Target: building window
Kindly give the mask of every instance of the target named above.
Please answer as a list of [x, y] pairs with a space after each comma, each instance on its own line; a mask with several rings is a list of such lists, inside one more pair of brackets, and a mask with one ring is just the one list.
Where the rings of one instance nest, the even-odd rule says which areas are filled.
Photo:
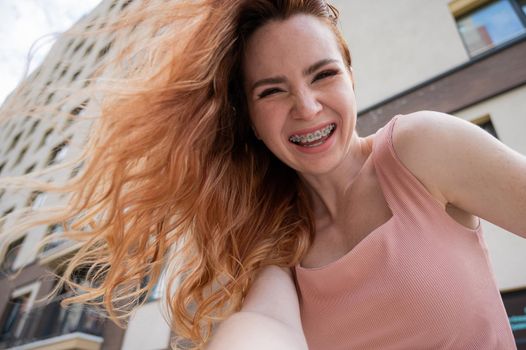
[[47, 97], [46, 102], [43, 104], [47, 105], [51, 102], [54, 96], [54, 92], [51, 92]]
[[62, 70], [60, 74], [59, 79], [65, 76], [69, 69], [69, 65], [65, 65], [67, 66]]
[[15, 207], [12, 207], [10, 208], [5, 211], [4, 212], [1, 217], [4, 217], [12, 213], [15, 209]]
[[13, 139], [8, 149], [8, 151], [11, 151], [17, 144], [22, 134], [22, 132], [19, 132]]
[[78, 70], [77, 72], [75, 72], [71, 78], [71, 82], [75, 81], [80, 75], [82, 73], [82, 69]]
[[73, 54], [77, 52], [84, 44], [86, 40], [87, 39], [83, 39], [80, 43], [79, 41], [79, 45], [78, 43], [73, 50]]
[[[14, 348], [21, 344], [20, 340], [35, 340], [34, 334], [27, 332], [36, 328], [35, 326], [40, 320], [35, 319], [31, 314], [34, 309], [33, 307], [35, 303], [36, 296], [40, 288], [41, 282], [37, 281], [18, 288], [13, 291], [10, 296], [0, 318], [0, 348]], [[42, 320], [41, 324], [46, 320]]]
[[67, 45], [65, 49], [65, 51], [69, 50], [69, 49], [72, 45], [74, 41], [72, 40], [70, 40]]
[[70, 175], [70, 179], [73, 178], [78, 175], [82, 168], [83, 168], [84, 164], [84, 162], [82, 162], [74, 167]]
[[33, 208], [31, 209], [36, 209], [42, 206], [45, 201], [46, 197], [46, 195], [40, 191], [33, 191], [30, 196], [26, 204], [27, 206], [31, 206]]
[[[44, 238], [48, 241], [46, 242], [42, 249], [42, 253], [45, 254], [57, 247], [66, 242], [66, 240], [65, 239], [60, 237], [60, 234], [64, 232], [64, 228], [62, 224], [51, 224], [53, 225], [49, 225], [46, 231], [46, 238]], [[51, 234], [52, 235], [57, 235], [52, 238], [50, 239]]]
[[53, 132], [53, 128], [49, 128], [51, 129], [47, 129], [41, 140], [41, 141], [38, 147], [40, 148], [40, 147], [44, 146], [48, 138], [51, 134]]
[[61, 62], [57, 62], [55, 66], [54, 67], [52, 72], [54, 73], [59, 69]]
[[28, 134], [29, 135], [33, 134], [33, 133], [36, 129], [39, 124], [40, 124], [40, 120], [38, 119], [36, 120], [35, 120]]
[[496, 138], [498, 139], [499, 138], [497, 134], [496, 130], [492, 122], [491, 118], [489, 114], [488, 114], [473, 120], [472, 121], [472, 122], [480, 127]]
[[14, 264], [20, 250], [23, 244], [25, 236], [11, 243], [8, 247], [5, 253], [4, 258], [2, 262], [0, 270], [1, 270], [2, 274], [8, 274], [14, 271]]
[[526, 33], [526, 18], [524, 10], [526, 6], [526, 1], [522, 0], [498, 0], [489, 2], [489, 3], [457, 18], [457, 27], [470, 56], [472, 57], [498, 46]]
[[[60, 307], [60, 302], [66, 297], [70, 296], [69, 288], [63, 288], [60, 294], [52, 299], [47, 299], [47, 304], [36, 303], [36, 296], [40, 287], [40, 282], [36, 282], [31, 285], [20, 288], [11, 294], [8, 304], [0, 319], [0, 349], [6, 349], [39, 348], [56, 349], [60, 348], [65, 349], [83, 349], [96, 348], [92, 340], [80, 345], [59, 347], [57, 342], [53, 342], [55, 346], [46, 343], [47, 339], [59, 336], [66, 336], [81, 333], [99, 337], [103, 335], [104, 318], [97, 312], [85, 305], [75, 304], [67, 308]], [[76, 283], [84, 283], [73, 276]], [[36, 345], [38, 341], [44, 341], [40, 344]]]
[[32, 172], [35, 168], [36, 167], [36, 163], [33, 163], [32, 165], [27, 168], [26, 169], [24, 172], [24, 174], [28, 174]]
[[497, 133], [491, 120], [486, 121], [486, 122], [479, 124], [480, 127], [485, 130], [496, 138], [498, 139]]
[[20, 331], [22, 327], [25, 320], [24, 316], [28, 310], [29, 303], [30, 297], [30, 292], [25, 294], [17, 297], [10, 298], [3, 313], [2, 317], [0, 321], [0, 341], [6, 341], [10, 339], [10, 337], [16, 337]]
[[[15, 210], [15, 208], [14, 206], [4, 211], [0, 218], [4, 218], [10, 214]], [[1, 234], [6, 221], [6, 219], [2, 220], [0, 220], [0, 232]], [[2, 196], [5, 194], [5, 189], [3, 189]], [[1, 246], [0, 248], [0, 258], [2, 253], [1, 250]]]
[[94, 43], [93, 43], [85, 50], [84, 55], [84, 57], [88, 56], [91, 52], [94, 46]]
[[50, 166], [54, 164], [58, 163], [64, 159], [66, 155], [68, 150], [67, 141], [65, 141], [53, 148], [51, 152], [47, 162], [47, 166]]
[[124, 2], [121, 6], [121, 10], [124, 10], [127, 6], [131, 4], [133, 0], [128, 0]]
[[23, 159], [28, 150], [29, 146], [27, 146], [21, 150], [14, 164], [13, 163], [13, 167], [18, 165]]
[[112, 45], [113, 45], [113, 41], [111, 41], [105, 46], [101, 49], [100, 50], [98, 54], [98, 59], [100, 59], [106, 55], [109, 51], [110, 50]]
[[168, 278], [167, 273], [166, 266], [161, 273], [157, 282], [153, 287], [149, 297], [148, 301], [154, 301], [159, 299], [163, 296], [165, 292], [167, 287], [166, 284], [166, 279]]
[[76, 116], [81, 115], [82, 115], [82, 113], [86, 107], [89, 101], [89, 99], [88, 99], [86, 100], [85, 100], [80, 104], [74, 108], [70, 111], [70, 115]]
[[507, 292], [501, 295], [507, 312], [510, 324], [516, 343], [518, 349], [522, 349], [524, 344], [526, 344], [526, 289]]

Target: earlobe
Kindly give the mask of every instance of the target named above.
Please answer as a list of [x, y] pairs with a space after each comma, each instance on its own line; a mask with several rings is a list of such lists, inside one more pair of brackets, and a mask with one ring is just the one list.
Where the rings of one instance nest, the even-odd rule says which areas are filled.
[[251, 124], [251, 128], [255, 136], [258, 140], [262, 140], [261, 139], [259, 135], [254, 126], [254, 125]]
[[353, 67], [351, 66], [349, 66], [349, 72], [352, 84], [353, 89], [353, 91], [355, 87], [354, 72]]

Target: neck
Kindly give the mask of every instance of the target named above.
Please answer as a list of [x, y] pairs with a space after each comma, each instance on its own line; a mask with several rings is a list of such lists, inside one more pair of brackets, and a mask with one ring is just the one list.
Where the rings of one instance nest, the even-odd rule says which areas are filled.
[[362, 139], [355, 134], [352, 138], [352, 143], [348, 153], [344, 159], [337, 167], [326, 173], [320, 174], [299, 174], [306, 185], [309, 193], [314, 212], [315, 218], [327, 218], [332, 222], [336, 221], [341, 212], [345, 212], [346, 201], [349, 192], [360, 173], [364, 165], [372, 150], [372, 135]]

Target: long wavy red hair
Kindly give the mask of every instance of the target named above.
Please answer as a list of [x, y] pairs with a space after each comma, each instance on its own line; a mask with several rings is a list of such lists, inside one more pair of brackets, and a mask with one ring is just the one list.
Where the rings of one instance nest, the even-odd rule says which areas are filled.
[[[128, 22], [137, 23], [147, 17], [158, 32], [154, 42], [141, 49], [142, 56], [134, 55], [136, 66], [124, 82], [126, 87], [105, 100], [84, 156], [85, 166], [80, 175], [69, 183], [54, 190], [73, 193], [67, 211], [53, 217], [54, 221], [66, 222], [67, 236], [85, 243], [69, 261], [63, 279], [77, 293], [65, 303], [81, 302], [103, 306], [114, 319], [126, 317], [131, 308], [141, 303], [158, 280], [162, 270], [168, 265], [168, 286], [165, 294], [174, 333], [200, 349], [207, 342], [214, 324], [240, 308], [243, 298], [259, 270], [267, 265], [292, 266], [300, 262], [310, 245], [314, 232], [314, 224], [306, 192], [296, 173], [278, 160], [252, 133], [244, 94], [242, 64], [245, 45], [255, 31], [270, 21], [284, 20], [296, 14], [307, 14], [322, 19], [333, 31], [347, 65], [352, 64], [349, 51], [337, 26], [338, 11], [323, 0], [193, 0], [158, 4]], [[74, 283], [72, 274], [80, 268], [87, 268], [88, 286]]]

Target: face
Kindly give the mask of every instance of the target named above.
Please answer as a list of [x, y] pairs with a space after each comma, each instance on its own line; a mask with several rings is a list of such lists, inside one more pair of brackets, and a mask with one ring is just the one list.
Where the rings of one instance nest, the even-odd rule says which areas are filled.
[[300, 173], [309, 174], [321, 174], [329, 172], [339, 166], [349, 152], [356, 120], [356, 107], [351, 74], [343, 59], [335, 36], [328, 25], [315, 17], [306, 15], [297, 15], [283, 21], [273, 21], [258, 29], [249, 40], [244, 59], [245, 88], [251, 121], [256, 136], [283, 162]]

